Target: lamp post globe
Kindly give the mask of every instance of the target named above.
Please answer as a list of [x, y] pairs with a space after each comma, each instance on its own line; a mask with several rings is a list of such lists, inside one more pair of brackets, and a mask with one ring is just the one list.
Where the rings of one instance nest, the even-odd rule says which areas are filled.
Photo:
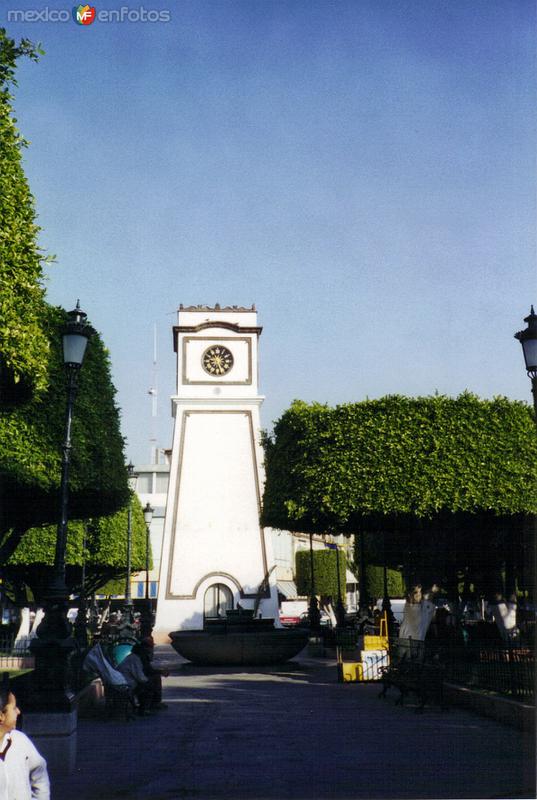
[[146, 525], [149, 526], [152, 520], [152, 519], [154, 512], [154, 508], [152, 507], [151, 506], [149, 502], [147, 502], [146, 505], [143, 510], [144, 518]]
[[71, 626], [67, 618], [67, 606], [69, 591], [65, 581], [65, 564], [67, 537], [69, 493], [69, 476], [71, 449], [71, 433], [73, 409], [78, 387], [78, 379], [88, 343], [94, 331], [86, 321], [87, 316], [77, 300], [76, 308], [67, 314], [68, 319], [62, 331], [63, 349], [63, 360], [67, 377], [67, 400], [61, 468], [59, 521], [57, 526], [54, 565], [43, 598], [45, 614], [30, 647], [36, 658], [34, 682], [35, 692], [46, 694], [46, 704], [59, 706], [70, 701], [66, 694], [68, 685], [68, 657], [74, 646]]
[[528, 324], [525, 329], [514, 334], [515, 338], [519, 340], [522, 346], [526, 369], [527, 373], [531, 380], [536, 421], [537, 423], [537, 316], [532, 305], [528, 316], [523, 320]]
[[79, 300], [77, 300], [77, 305], [72, 311], [68, 312], [68, 321], [65, 326], [62, 333], [63, 349], [63, 358], [65, 366], [80, 369], [84, 360], [87, 344], [93, 333], [93, 329], [86, 323], [87, 315], [81, 308]]

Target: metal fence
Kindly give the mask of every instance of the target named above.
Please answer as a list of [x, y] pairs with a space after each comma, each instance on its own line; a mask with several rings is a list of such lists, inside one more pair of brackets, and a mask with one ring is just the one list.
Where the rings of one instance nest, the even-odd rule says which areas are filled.
[[34, 658], [30, 651], [30, 645], [31, 637], [27, 636], [17, 637], [13, 634], [0, 634], [0, 670], [21, 669], [33, 667], [34, 663]]
[[526, 647], [472, 643], [468, 645], [448, 648], [442, 655], [446, 666], [445, 680], [472, 688], [492, 691], [521, 700], [533, 700], [535, 695], [535, 659], [533, 649]]
[[428, 662], [443, 664], [445, 669], [444, 676], [445, 681], [474, 689], [490, 691], [521, 700], [533, 701], [535, 694], [535, 656], [533, 648], [516, 644], [485, 641], [462, 644], [453, 642], [441, 643], [437, 641], [417, 642], [393, 639], [392, 649], [402, 655], [402, 648], [406, 648], [411, 657], [422, 659]]
[[[473, 689], [493, 692], [522, 701], [534, 702], [535, 692], [535, 653], [533, 647], [515, 642], [507, 643], [485, 640], [468, 643], [434, 640], [425, 642], [416, 640], [390, 637], [389, 649], [391, 662], [402, 659], [443, 665], [444, 681]], [[335, 646], [342, 651], [358, 653], [363, 649], [363, 639], [354, 629], [336, 629], [326, 646]]]

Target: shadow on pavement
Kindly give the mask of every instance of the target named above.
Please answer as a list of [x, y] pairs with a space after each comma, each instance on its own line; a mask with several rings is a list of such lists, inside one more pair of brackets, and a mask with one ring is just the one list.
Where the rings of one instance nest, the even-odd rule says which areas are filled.
[[393, 700], [378, 700], [379, 685], [338, 684], [335, 663], [303, 658], [275, 667], [202, 667], [191, 665], [163, 648], [158, 651], [158, 664], [172, 670], [163, 687], [167, 710], [131, 723], [101, 720], [79, 721], [77, 770], [73, 775], [53, 779], [53, 799], [60, 800], [207, 800], [349, 800], [471, 798], [535, 798], [535, 756], [532, 736], [455, 708], [445, 714], [434, 707], [417, 716], [412, 707], [397, 707]]

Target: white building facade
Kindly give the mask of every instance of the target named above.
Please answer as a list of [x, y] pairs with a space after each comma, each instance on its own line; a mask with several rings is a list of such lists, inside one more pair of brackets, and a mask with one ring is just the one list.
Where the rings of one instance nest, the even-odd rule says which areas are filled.
[[154, 635], [156, 641], [166, 641], [168, 632], [183, 629], [201, 629], [207, 617], [222, 616], [229, 607], [257, 608], [261, 616], [279, 619], [270, 531], [261, 528], [259, 521], [263, 481], [259, 410], [264, 398], [258, 393], [258, 341], [260, 333], [255, 308], [180, 306], [174, 333], [174, 347], [177, 354], [177, 393], [172, 399], [172, 412], [175, 418], [167, 503], [164, 523], [157, 610]]
[[[276, 567], [276, 576], [280, 607], [280, 613], [282, 617], [293, 616], [297, 613], [306, 613], [308, 606], [308, 598], [299, 595], [295, 579], [296, 552], [310, 549], [310, 539], [309, 534], [272, 529], [273, 550]], [[314, 551], [323, 550], [327, 547], [327, 543], [338, 546], [340, 552], [346, 556], [348, 566], [351, 561], [353, 553], [352, 543], [347, 537], [328, 534], [324, 536], [316, 535], [312, 536], [312, 547]], [[355, 612], [358, 604], [358, 581], [351, 570], [347, 565], [345, 586], [345, 604], [347, 612]]]
[[133, 599], [145, 598], [146, 582], [149, 589], [149, 597], [155, 601], [157, 597], [160, 574], [160, 562], [162, 547], [165, 513], [168, 491], [170, 466], [169, 461], [169, 451], [160, 451], [157, 456], [159, 459], [158, 463], [144, 464], [135, 464], [135, 471], [137, 478], [136, 492], [143, 507], [148, 503], [153, 509], [153, 515], [150, 525], [150, 537], [152, 560], [152, 568], [148, 574], [144, 571], [133, 575], [131, 586], [131, 592]]

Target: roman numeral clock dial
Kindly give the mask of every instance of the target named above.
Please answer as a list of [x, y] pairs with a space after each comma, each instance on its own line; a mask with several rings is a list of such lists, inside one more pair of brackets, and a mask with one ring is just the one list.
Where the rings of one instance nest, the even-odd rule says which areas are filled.
[[221, 376], [226, 374], [232, 369], [234, 361], [231, 351], [227, 348], [221, 345], [216, 345], [207, 348], [204, 352], [201, 359], [203, 368], [209, 375], [216, 376]]

